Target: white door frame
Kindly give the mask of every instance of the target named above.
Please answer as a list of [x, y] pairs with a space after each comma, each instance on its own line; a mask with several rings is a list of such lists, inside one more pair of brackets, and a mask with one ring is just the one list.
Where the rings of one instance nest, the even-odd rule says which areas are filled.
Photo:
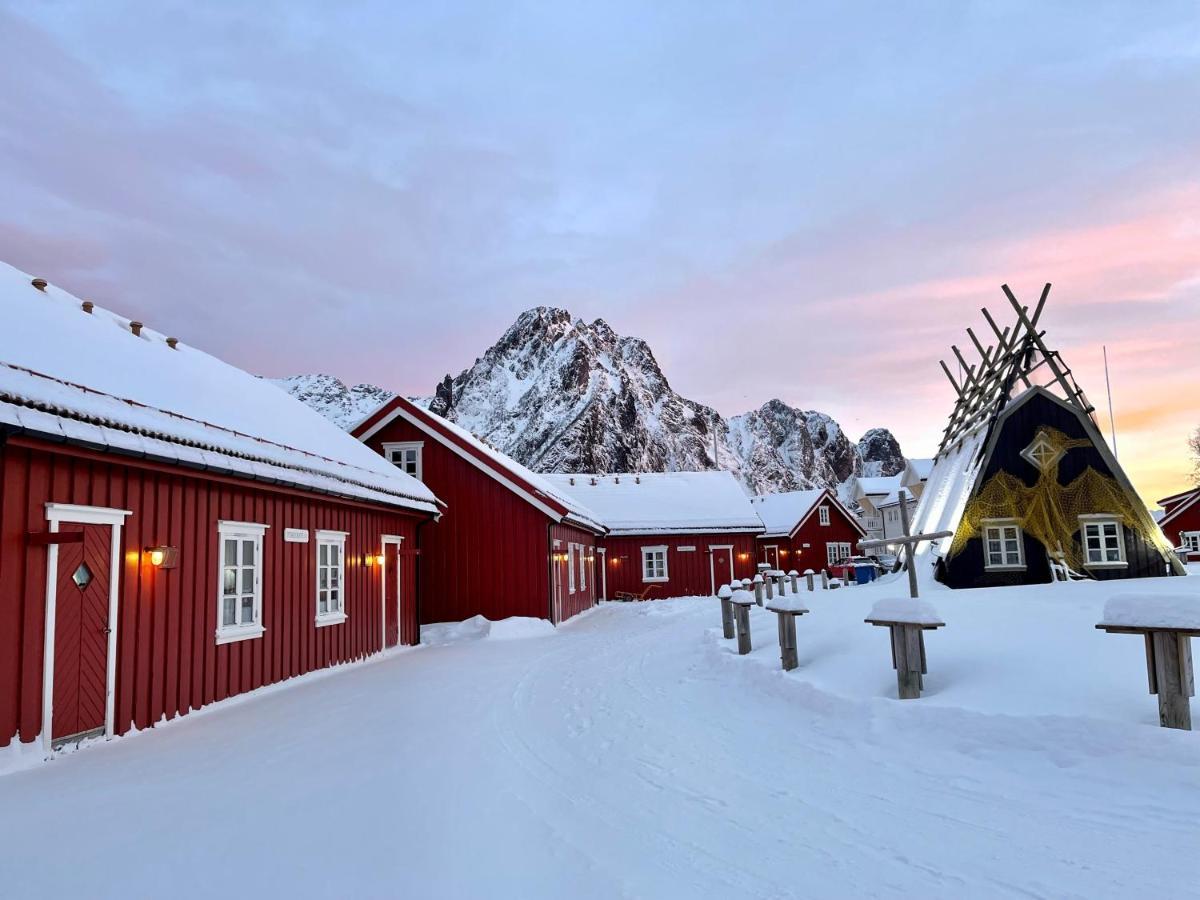
[[729, 551], [729, 567], [730, 581], [732, 581], [734, 574], [734, 545], [709, 545], [710, 574], [711, 588], [712, 594], [716, 595], [717, 587], [715, 577], [715, 550], [725, 549]]
[[[381, 577], [381, 650], [386, 649], [387, 587], [388, 582], [387, 561], [387, 547], [394, 544], [399, 552], [404, 540], [403, 536], [385, 534], [381, 536], [380, 563]], [[400, 587], [397, 579], [396, 594], [397, 603], [395, 612], [398, 628], [398, 646], [400, 642]], [[399, 561], [397, 567], [397, 576], [399, 573]]]
[[601, 547], [597, 547], [596, 551], [599, 556], [600, 582], [601, 589], [599, 599], [602, 600], [607, 600], [607, 593], [606, 576], [607, 570], [606, 561], [606, 548]]
[[[105, 700], [105, 739], [113, 738], [115, 713], [115, 676], [119, 617], [119, 593], [121, 533], [125, 518], [133, 513], [129, 510], [47, 502], [45, 508], [49, 533], [59, 533], [60, 523], [109, 525], [111, 537]], [[46, 750], [51, 751], [53, 740], [53, 703], [54, 659], [58, 565], [58, 545], [51, 542], [48, 546], [45, 606], [45, 625], [43, 655], [42, 712], [43, 743]]]
[[767, 550], [772, 549], [776, 550], [776, 559], [775, 568], [779, 568], [779, 545], [766, 545], [762, 545], [763, 553], [763, 563], [767, 562]]

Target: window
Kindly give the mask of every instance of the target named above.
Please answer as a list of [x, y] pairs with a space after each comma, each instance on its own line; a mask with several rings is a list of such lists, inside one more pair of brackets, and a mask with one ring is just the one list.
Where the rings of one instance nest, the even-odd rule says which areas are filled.
[[581, 591], [587, 591], [587, 567], [588, 557], [585, 552], [585, 548], [581, 543], [578, 547], [579, 575], [579, 586]]
[[422, 467], [422, 458], [423, 442], [386, 443], [383, 446], [384, 454], [388, 461], [406, 473], [420, 480], [423, 476]]
[[1039, 431], [1032, 443], [1020, 453], [1023, 458], [1040, 471], [1047, 471], [1063, 457], [1065, 451], [1055, 446], [1044, 431]]
[[1024, 569], [1022, 528], [1015, 520], [985, 520], [983, 524], [984, 552], [984, 565], [986, 570], [1007, 570]]
[[1122, 527], [1119, 519], [1107, 517], [1081, 517], [1084, 550], [1085, 567], [1117, 567], [1126, 565]]
[[851, 557], [851, 545], [847, 542], [829, 542], [826, 544], [827, 556], [827, 565], [832, 566], [843, 560]]
[[260, 637], [263, 633], [261, 606], [262, 596], [262, 540], [267, 526], [259, 524], [223, 521], [218, 523], [219, 561], [220, 572], [216, 638], [218, 644]]
[[1191, 532], [1181, 532], [1181, 547], [1189, 552], [1200, 553], [1200, 531], [1195, 531]]
[[667, 554], [667, 546], [656, 546], [641, 548], [643, 582], [664, 582], [668, 580]]
[[317, 530], [316, 535], [317, 569], [315, 623], [319, 627], [341, 623], [346, 620], [344, 597], [345, 532]]
[[567, 557], [568, 589], [568, 593], [575, 593], [575, 575], [576, 545], [573, 543], [568, 543], [567, 548], [568, 552]]
[[822, 526], [830, 526], [830, 509], [828, 505], [819, 506], [818, 512], [819, 516], [819, 524]]

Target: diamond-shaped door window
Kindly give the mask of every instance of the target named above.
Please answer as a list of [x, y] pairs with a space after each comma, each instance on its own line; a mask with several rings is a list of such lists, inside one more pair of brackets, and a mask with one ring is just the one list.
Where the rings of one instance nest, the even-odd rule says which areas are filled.
[[91, 581], [93, 577], [92, 573], [85, 563], [81, 563], [72, 575], [72, 579], [80, 590], [84, 590]]

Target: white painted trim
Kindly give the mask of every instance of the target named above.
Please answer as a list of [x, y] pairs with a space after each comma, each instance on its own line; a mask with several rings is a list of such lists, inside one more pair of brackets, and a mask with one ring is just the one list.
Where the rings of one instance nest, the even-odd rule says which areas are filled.
[[[1182, 501], [1170, 512], [1165, 514], [1158, 524], [1165, 529], [1165, 526], [1185, 511], [1200, 501], [1200, 489], [1196, 489], [1194, 495], [1189, 499]], [[1184, 495], [1191, 492], [1183, 492]]]
[[[1078, 518], [1080, 522], [1080, 537], [1084, 569], [1106, 569], [1127, 568], [1128, 562], [1126, 554], [1124, 525], [1119, 515], [1094, 513], [1092, 514], [1080, 514]], [[1102, 525], [1108, 523], [1115, 524], [1116, 528], [1117, 546], [1121, 557], [1117, 560], [1105, 560], [1093, 562], [1088, 560], [1087, 529], [1089, 525]], [[1101, 553], [1105, 552], [1103, 529], [1098, 536], [1101, 542]]]
[[400, 442], [382, 442], [381, 447], [385, 458], [391, 465], [396, 465], [396, 461], [391, 458], [391, 454], [396, 451], [416, 450], [416, 473], [408, 473], [406, 469], [395, 466], [420, 481], [423, 481], [423, 455], [424, 441], [402, 441]]
[[715, 597], [717, 586], [715, 576], [715, 557], [714, 550], [725, 549], [729, 550], [730, 576], [731, 583], [734, 576], [734, 545], [708, 545], [708, 552], [710, 564], [710, 580], [712, 593]]
[[[346, 611], [346, 540], [349, 532], [317, 529], [315, 533], [314, 550], [314, 619], [317, 627], [340, 624], [348, 618]], [[319, 609], [320, 597], [320, 553], [322, 545], [338, 547], [338, 609], [322, 614]]]
[[[215, 633], [215, 644], [220, 645], [261, 637], [265, 630], [263, 619], [263, 583], [265, 572], [265, 549], [263, 537], [270, 526], [260, 523], [252, 523], [218, 519], [217, 576], [217, 627]], [[252, 624], [223, 625], [225, 549], [224, 544], [227, 539], [233, 539], [239, 543], [246, 538], [253, 538], [255, 545], [255, 564], [254, 619]], [[236, 610], [239, 619], [241, 605], [239, 588]]]
[[[1025, 571], [1027, 567], [1024, 551], [1024, 531], [1019, 521], [1014, 518], [992, 518], [979, 520], [982, 527], [982, 543], [984, 570], [990, 572], [1002, 572]], [[988, 533], [988, 528], [995, 528], [1002, 529], [1008, 527], [1015, 528], [1017, 533], [1017, 551], [1018, 563], [1007, 562], [1007, 553], [1002, 548], [1001, 552], [1006, 561], [1000, 564], [993, 565], [989, 564]], [[1004, 541], [1003, 533], [1001, 529], [1000, 542]]]
[[607, 600], [607, 565], [606, 548], [601, 547], [597, 547], [597, 552], [600, 556], [601, 587], [600, 600]]
[[778, 564], [779, 552], [779, 545], [777, 544], [773, 545], [765, 544], [762, 546], [764, 561], [762, 562], [766, 562], [766, 551], [773, 548], [776, 552], [776, 564]]
[[236, 530], [255, 533], [258, 536], [264, 536], [266, 532], [271, 526], [266, 524], [228, 520], [218, 520], [218, 530]]
[[[670, 580], [669, 572], [668, 545], [647, 545], [640, 547], [640, 571], [642, 583], [664, 583]], [[646, 553], [656, 553], [661, 552], [663, 556], [663, 576], [646, 577]]]
[[[115, 676], [119, 617], [121, 534], [125, 518], [133, 513], [128, 510], [68, 504], [45, 503], [45, 513], [50, 533], [57, 533], [61, 522], [110, 526], [110, 569], [105, 698], [105, 735], [108, 740], [114, 736], [115, 714]], [[50, 751], [53, 743], [53, 699], [54, 651], [57, 593], [58, 544], [48, 544], [45, 608], [45, 630], [43, 639], [42, 727], [45, 751]]]
[[822, 504], [817, 507], [819, 524], [822, 527], [829, 527], [831, 524], [831, 514], [829, 504]]
[[[387, 593], [387, 547], [394, 544], [399, 550], [404, 540], [404, 536], [386, 534], [381, 536], [380, 568], [381, 574], [381, 650], [386, 649]], [[397, 596], [396, 615], [398, 627], [398, 643], [399, 641], [399, 586], [397, 581]]]
[[398, 416], [421, 430], [480, 470], [494, 479], [544, 513], [557, 523], [562, 521], [563, 516], [514, 483], [491, 467], [439, 432], [432, 426], [398, 406], [391, 415], [386, 416], [359, 437], [360, 441], [365, 442], [382, 428], [391, 422]]

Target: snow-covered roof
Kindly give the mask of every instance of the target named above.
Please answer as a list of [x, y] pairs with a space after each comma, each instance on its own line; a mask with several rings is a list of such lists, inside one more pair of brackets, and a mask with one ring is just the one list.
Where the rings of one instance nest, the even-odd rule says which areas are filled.
[[[987, 428], [982, 426], [965, 435], [937, 458], [913, 515], [910, 534], [923, 534], [957, 530], [975, 482], [982, 459], [982, 452], [988, 433]], [[935, 557], [944, 556], [953, 538], [943, 538], [937, 541], [920, 543], [915, 554], [918, 573], [932, 580], [932, 567]]]
[[435, 495], [419, 481], [403, 473], [280, 388], [181, 342], [172, 350], [163, 334], [144, 327], [136, 336], [128, 320], [98, 306], [85, 313], [80, 300], [55, 286], [33, 287], [31, 276], [0, 262], [0, 423], [38, 436], [342, 496], [432, 512], [438, 509]]
[[764, 527], [751, 502], [732, 473], [725, 471], [705, 471], [615, 475], [555, 474], [544, 476], [557, 488], [584, 503], [596, 513], [613, 534], [733, 532], [760, 533]]
[[889, 476], [857, 477], [855, 484], [855, 497], [886, 495], [898, 489], [901, 485], [901, 474]]
[[549, 480], [552, 476], [539, 475], [458, 425], [401, 396], [395, 396], [354, 426], [350, 432], [359, 441], [365, 441], [397, 416], [401, 416], [424, 431], [442, 439], [445, 444], [502, 479], [508, 487], [513, 488], [560, 521], [566, 519], [601, 533], [606, 530], [602, 519], [572, 494], [560, 490]]
[[766, 530], [764, 536], [788, 536], [795, 528], [811, 511], [816, 503], [828, 493], [822, 489], [786, 492], [754, 496], [751, 501]]
[[934, 459], [920, 458], [922, 459], [906, 459], [905, 468], [901, 476], [902, 485], [909, 486], [925, 481], [931, 472], [934, 464]]

